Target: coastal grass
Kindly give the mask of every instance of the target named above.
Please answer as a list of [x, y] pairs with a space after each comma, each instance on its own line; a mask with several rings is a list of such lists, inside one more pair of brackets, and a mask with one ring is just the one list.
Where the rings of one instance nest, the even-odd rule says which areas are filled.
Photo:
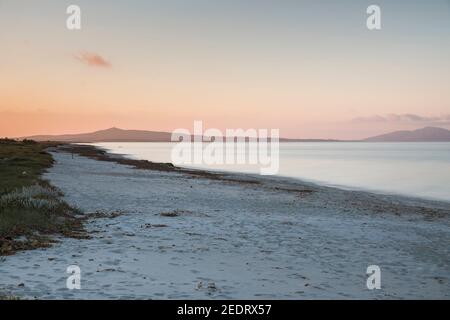
[[27, 140], [21, 141], [22, 142], [6, 139], [0, 139], [0, 195], [7, 193], [15, 189], [35, 183], [39, 180], [39, 176], [43, 173], [45, 169], [51, 167], [53, 160], [50, 154], [44, 150], [50, 145]]
[[6, 296], [8, 295], [4, 296], [0, 295], [0, 300], [8, 301], [19, 300], [20, 300], [20, 298], [15, 296]]
[[9, 255], [19, 250], [31, 249], [50, 245], [52, 241], [49, 234], [58, 234], [79, 237], [83, 235], [82, 222], [75, 216], [80, 212], [75, 208], [73, 208], [63, 201], [63, 194], [40, 177], [53, 163], [53, 157], [45, 150], [56, 143], [38, 143], [30, 140], [18, 141], [7, 139], [0, 139], [0, 255]]

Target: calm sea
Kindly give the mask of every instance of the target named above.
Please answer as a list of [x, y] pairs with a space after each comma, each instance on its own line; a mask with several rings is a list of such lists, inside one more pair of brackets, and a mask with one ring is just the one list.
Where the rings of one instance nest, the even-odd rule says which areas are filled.
[[[280, 143], [280, 159], [279, 176], [302, 179], [320, 184], [350, 189], [359, 189], [377, 192], [400, 194], [431, 199], [450, 201], [450, 143], [375, 143], [353, 142], [327, 142], [311, 143]], [[171, 162], [171, 150], [175, 144], [169, 143], [139, 143], [98, 143], [94, 145], [107, 149], [111, 153], [122, 154], [134, 159], [141, 159], [159, 162]], [[236, 172], [259, 173], [259, 168], [254, 166], [232, 165], [211, 166], [205, 165], [198, 165], [194, 167], [212, 170], [222, 170]]]

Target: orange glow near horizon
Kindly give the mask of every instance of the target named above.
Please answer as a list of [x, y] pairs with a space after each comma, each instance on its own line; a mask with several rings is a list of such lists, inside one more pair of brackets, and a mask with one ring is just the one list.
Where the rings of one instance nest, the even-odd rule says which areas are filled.
[[[429, 125], [450, 128], [450, 36], [435, 31], [450, 27], [450, 13], [440, 7], [444, 2], [432, 6], [429, 13], [416, 3], [416, 10], [426, 15], [413, 30], [404, 30], [400, 22], [386, 20], [386, 28], [377, 33], [369, 33], [358, 20], [365, 9], [351, 6], [342, 13], [349, 16], [343, 21], [335, 21], [333, 16], [321, 17], [323, 10], [311, 3], [312, 13], [303, 7], [297, 11], [301, 18], [286, 16], [291, 25], [282, 19], [297, 7], [255, 13], [243, 4], [242, 8], [226, 7], [221, 11], [214, 7], [227, 4], [209, 4], [208, 14], [157, 7], [167, 15], [158, 16], [156, 8], [142, 8], [112, 4], [107, 14], [99, 5], [80, 0], [80, 7], [91, 17], [80, 32], [67, 31], [64, 24], [65, 8], [47, 1], [41, 3], [44, 14], [37, 16], [37, 4], [18, 1], [3, 1], [0, 12], [0, 37], [3, 47], [0, 56], [0, 137], [20, 137], [41, 134], [84, 133], [113, 127], [159, 131], [171, 131], [178, 128], [191, 128], [194, 120], [201, 120], [210, 128], [278, 128], [282, 137], [356, 139], [400, 129], [414, 129]], [[400, 7], [387, 2], [384, 6], [402, 18]], [[123, 12], [127, 23], [123, 26], [112, 24]], [[236, 29], [232, 29], [225, 8], [233, 13]], [[269, 25], [266, 16], [275, 15]], [[315, 21], [314, 14], [325, 21]], [[249, 14], [239, 16], [240, 10]]]

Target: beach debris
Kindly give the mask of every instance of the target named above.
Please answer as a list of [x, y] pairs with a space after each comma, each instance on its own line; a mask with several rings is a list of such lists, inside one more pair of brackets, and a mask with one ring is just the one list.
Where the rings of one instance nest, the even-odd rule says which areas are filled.
[[209, 217], [209, 215], [201, 212], [194, 212], [189, 210], [185, 210], [178, 209], [174, 210], [165, 212], [162, 212], [158, 215], [166, 217], [175, 217], [182, 216], [203, 217]]
[[45, 236], [35, 235], [31, 235], [24, 240], [19, 240], [15, 238], [9, 237], [0, 238], [0, 256], [4, 256], [11, 255], [20, 250], [28, 250], [32, 249], [49, 247], [51, 244], [56, 242], [56, 240], [52, 240]]
[[315, 192], [314, 190], [308, 189], [296, 189], [280, 187], [275, 187], [274, 190], [297, 194], [299, 197], [303, 197], [304, 196], [309, 195]]
[[189, 232], [185, 232], [187, 235], [192, 236], [201, 236], [203, 235], [199, 233]]
[[96, 273], [97, 272], [113, 272], [117, 270], [113, 268], [106, 268], [104, 269], [97, 269]]
[[166, 249], [170, 249], [176, 246], [174, 245], [176, 244], [173, 244], [169, 246], [163, 246], [165, 245], [158, 246], [158, 248], [161, 252], [165, 252]]
[[211, 281], [207, 282], [206, 284], [202, 281], [198, 282], [198, 283], [196, 287], [196, 290], [203, 290], [207, 291], [208, 294], [210, 294], [218, 290], [217, 286], [216, 286], [215, 282]]
[[135, 234], [130, 232], [125, 232], [127, 233], [123, 233], [123, 235], [131, 237], [135, 236]]
[[433, 276], [435, 277], [431, 277], [439, 283], [440, 284], [444, 284], [442, 283], [446, 282], [447, 279], [445, 277], [437, 276]]
[[212, 291], [216, 291], [217, 289], [216, 284], [213, 282], [209, 282], [208, 285], [208, 290]]
[[2, 255], [8, 253], [12, 251], [13, 249], [9, 242], [4, 241], [6, 242], [1, 243], [0, 251], [0, 255], [1, 253]]
[[166, 217], [176, 217], [180, 215], [181, 211], [179, 210], [175, 210], [173, 211], [165, 212], [161, 212], [160, 215]]
[[124, 212], [120, 211], [114, 211], [110, 212], [102, 211], [99, 210], [94, 212], [84, 214], [84, 217], [89, 218], [108, 218], [112, 219], [120, 216], [124, 214]]
[[143, 228], [159, 228], [168, 227], [168, 225], [164, 224], [152, 224], [148, 223], [140, 227]]

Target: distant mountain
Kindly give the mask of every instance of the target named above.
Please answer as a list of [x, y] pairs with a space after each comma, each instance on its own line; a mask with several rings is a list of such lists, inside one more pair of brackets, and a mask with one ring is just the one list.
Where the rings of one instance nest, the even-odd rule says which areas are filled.
[[[102, 130], [90, 133], [78, 134], [54, 135], [38, 135], [19, 138], [22, 139], [29, 139], [37, 141], [49, 141], [72, 142], [86, 142], [84, 143], [93, 142], [91, 143], [98, 142], [171, 142], [171, 133], [165, 132], [138, 130], [127, 130], [116, 128], [109, 128], [111, 129]], [[307, 139], [292, 139], [280, 138], [280, 142], [327, 142], [336, 141], [338, 140]]]
[[[116, 128], [111, 128], [104, 130], [96, 131], [91, 133], [56, 135], [38, 135], [19, 138], [22, 139], [30, 139], [38, 141], [82, 142], [90, 142], [94, 143], [99, 142], [171, 142], [171, 133], [165, 132], [138, 130], [127, 130]], [[411, 131], [397, 131], [385, 134], [367, 138], [360, 141], [375, 142], [450, 142], [450, 130], [434, 127], [427, 127]], [[343, 140], [307, 139], [294, 139], [280, 138], [280, 142], [334, 142]]]
[[111, 129], [102, 130], [90, 133], [78, 134], [54, 135], [39, 135], [26, 137], [27, 139], [31, 139], [37, 141], [49, 141], [72, 142], [167, 142], [171, 140], [171, 133], [166, 132], [162, 132], [138, 130], [125, 130], [117, 128], [109, 128]]
[[442, 128], [434, 127], [427, 127], [411, 131], [397, 131], [364, 139], [364, 141], [375, 142], [450, 142], [450, 130]]

